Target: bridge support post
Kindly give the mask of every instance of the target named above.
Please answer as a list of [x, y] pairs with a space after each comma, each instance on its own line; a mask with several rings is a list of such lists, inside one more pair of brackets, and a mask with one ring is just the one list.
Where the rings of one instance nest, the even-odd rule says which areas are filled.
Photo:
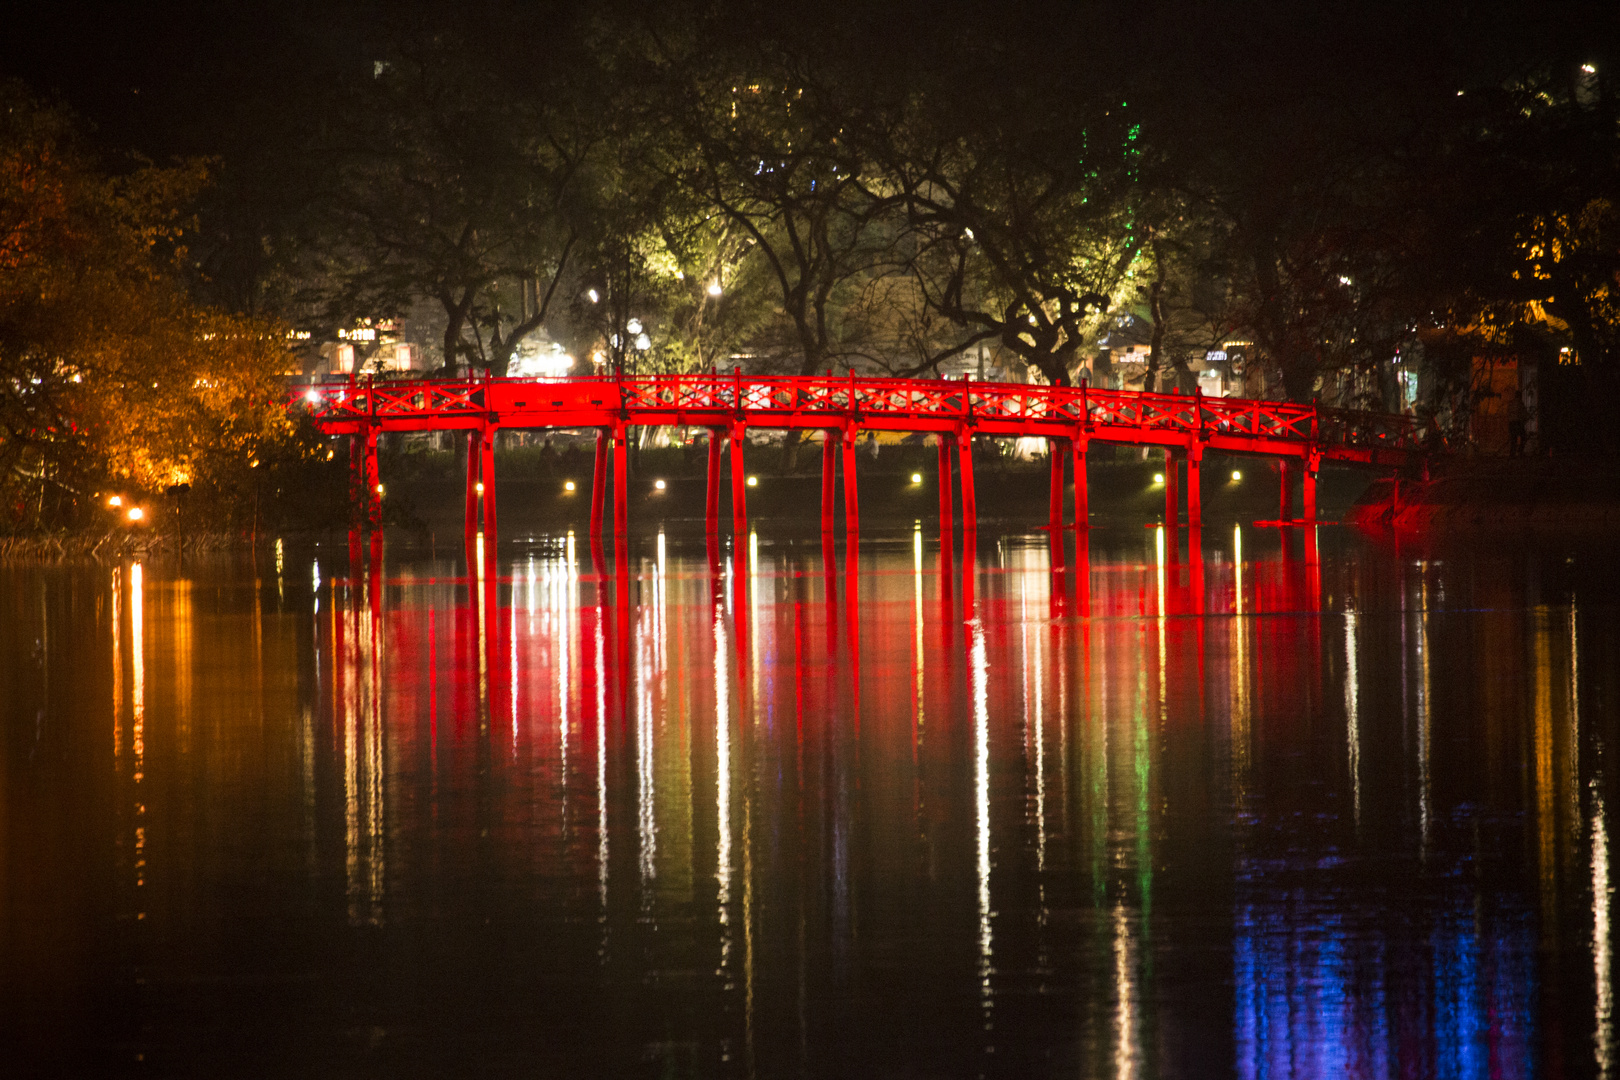
[[1195, 530], [1201, 528], [1202, 523], [1201, 512], [1201, 460], [1203, 453], [1203, 443], [1195, 442], [1189, 446], [1187, 454], [1187, 493], [1186, 497], [1187, 511], [1187, 523], [1190, 529]]
[[835, 526], [835, 484], [839, 438], [831, 431], [823, 432], [822, 454], [821, 499], [821, 528], [824, 534], [833, 533]]
[[952, 516], [953, 502], [950, 455], [950, 440], [942, 433], [937, 438], [938, 465], [937, 469], [940, 517], [940, 534], [946, 545], [949, 545], [952, 529]]
[[976, 502], [972, 456], [972, 435], [970, 430], [964, 428], [957, 435], [958, 465], [961, 488], [961, 515], [965, 534], [976, 530]]
[[619, 538], [627, 535], [628, 515], [628, 472], [626, 427], [620, 423], [613, 429], [615, 498], [614, 502], [615, 522], [615, 537]]
[[1314, 525], [1318, 519], [1317, 484], [1320, 461], [1319, 455], [1311, 452], [1303, 463], [1303, 489], [1302, 493], [1303, 517], [1308, 524]]
[[743, 424], [737, 423], [732, 426], [729, 439], [731, 460], [733, 515], [734, 557], [740, 549], [748, 530], [748, 520], [746, 500], [746, 477], [744, 455], [744, 446], [746, 442], [746, 430]]
[[483, 487], [483, 528], [487, 547], [492, 554], [496, 536], [496, 495], [494, 457], [495, 440], [498, 429], [493, 426], [485, 426], [480, 437], [480, 470]]
[[1074, 527], [1078, 530], [1089, 528], [1089, 494], [1087, 460], [1089, 437], [1083, 433], [1079, 433], [1070, 441], [1073, 464], [1074, 488]]
[[476, 430], [467, 432], [467, 471], [465, 493], [465, 513], [464, 528], [469, 544], [478, 530], [478, 521], [480, 490], [482, 479], [480, 443], [480, 433]]
[[1286, 523], [1293, 519], [1292, 496], [1293, 462], [1287, 458], [1280, 458], [1278, 466], [1280, 478], [1279, 521]]
[[598, 542], [602, 532], [607, 471], [608, 433], [600, 428], [597, 433], [593, 473], [590, 528], [594, 543]]
[[366, 527], [375, 534], [379, 534], [382, 526], [382, 508], [378, 462], [378, 433], [375, 427], [368, 427], [365, 438], [364, 474], [366, 518]]
[[1179, 474], [1182, 454], [1170, 446], [1165, 449], [1165, 503], [1164, 522], [1167, 529], [1173, 530], [1179, 527], [1180, 510], [1179, 501]]
[[851, 425], [845, 429], [842, 436], [843, 478], [845, 510], [845, 527], [846, 535], [853, 535], [859, 532], [859, 523], [858, 491], [856, 465], [858, 431]]
[[708, 432], [705, 517], [706, 523], [706, 534], [712, 537], [718, 535], [719, 486], [720, 482], [722, 432], [718, 429], [710, 428]]
[[1049, 466], [1049, 528], [1054, 531], [1060, 530], [1063, 526], [1064, 459], [1063, 446], [1064, 440], [1057, 438], [1048, 438]]

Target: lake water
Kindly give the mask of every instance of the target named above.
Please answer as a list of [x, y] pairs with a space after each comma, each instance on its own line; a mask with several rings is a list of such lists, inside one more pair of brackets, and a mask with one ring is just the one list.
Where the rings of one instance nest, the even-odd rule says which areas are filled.
[[1106, 1076], [1373, 1077], [1606, 1075], [1615, 1067], [1610, 840], [1620, 761], [1620, 626], [1610, 544], [1558, 540], [1415, 549], [1347, 533], [1224, 528], [1172, 545], [1158, 529], [1094, 531], [1084, 557], [1034, 536], [979, 539], [972, 559], [909, 531], [865, 537], [858, 551], [761, 532], [715, 554], [689, 538], [645, 534], [598, 560], [581, 536], [504, 544], [492, 559], [292, 547], [249, 561], [0, 570], [0, 1024], [10, 1075], [261, 1076]]

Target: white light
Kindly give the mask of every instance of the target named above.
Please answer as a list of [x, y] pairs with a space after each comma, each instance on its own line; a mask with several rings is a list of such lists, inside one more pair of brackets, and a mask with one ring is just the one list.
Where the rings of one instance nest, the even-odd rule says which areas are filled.
[[1591, 64], [1583, 64], [1581, 68], [1582, 71], [1587, 74], [1595, 74], [1596, 70], [1595, 66]]
[[722, 293], [722, 285], [717, 281], [710, 283], [707, 287], [707, 293], [712, 297], [719, 297]]
[[311, 389], [306, 392], [305, 397], [306, 401], [311, 405], [320, 404], [321, 396], [318, 390]]
[[564, 491], [570, 493], [574, 492], [576, 489], [576, 485], [574, 481], [570, 480], [565, 482], [564, 487]]
[[108, 499], [108, 506], [114, 508], [121, 507], [123, 501], [121, 497], [122, 496], [114, 495]]
[[1165, 481], [1165, 475], [1162, 473], [1155, 473], [1152, 481], [1156, 484], [1163, 484]]
[[1353, 284], [1352, 279], [1346, 275], [1340, 275], [1339, 278], [1340, 285], [1349, 286]]
[[484, 494], [485, 487], [483, 482], [480, 481], [475, 483], [475, 492], [480, 495]]
[[921, 484], [923, 479], [921, 473], [913, 473], [911, 476], [911, 483], [915, 485]]
[[746, 483], [748, 487], [758, 487], [758, 480], [757, 476], [748, 476]]
[[599, 302], [600, 297], [598, 292], [593, 288], [586, 291], [589, 299], [593, 304]]
[[626, 329], [629, 334], [636, 335], [642, 333], [643, 326], [639, 319], [631, 318], [626, 325]]
[[633, 341], [636, 348], [644, 351], [650, 349], [650, 338], [648, 334], [644, 333], [638, 333]]
[[1234, 470], [1231, 474], [1231, 479], [1234, 481], [1241, 481], [1242, 477], [1241, 471]]
[[376, 493], [380, 498], [384, 493], [384, 485], [379, 483], [376, 487]]
[[654, 490], [661, 491], [666, 490], [666, 483], [662, 478], [654, 481]]
[[137, 506], [129, 509], [127, 516], [130, 521], [141, 521], [144, 517], [144, 513], [143, 509]]

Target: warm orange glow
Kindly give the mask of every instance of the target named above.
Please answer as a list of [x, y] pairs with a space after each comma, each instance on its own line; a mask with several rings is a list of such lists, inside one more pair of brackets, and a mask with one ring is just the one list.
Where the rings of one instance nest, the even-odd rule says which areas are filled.
[[122, 506], [122, 496], [114, 495], [108, 499], [107, 505], [112, 508], [117, 508]]
[[132, 522], [138, 522], [144, 518], [144, 510], [140, 507], [136, 506], [129, 509], [127, 513], [127, 518]]

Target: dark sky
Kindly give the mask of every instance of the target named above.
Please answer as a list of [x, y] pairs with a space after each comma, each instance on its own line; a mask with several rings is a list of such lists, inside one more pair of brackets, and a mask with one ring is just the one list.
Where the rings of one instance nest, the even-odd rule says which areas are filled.
[[[681, 0], [644, 7], [644, 0], [600, 0], [577, 9], [566, 0], [463, 0], [459, 3], [262, 0], [174, 3], [103, 3], [0, 0], [0, 75], [20, 78], [38, 92], [60, 97], [94, 125], [101, 145], [112, 151], [136, 149], [155, 157], [225, 151], [252, 126], [265, 105], [320, 86], [339, 67], [366, 63], [375, 40], [412, 22], [442, 20], [496, 39], [500, 23], [518, 9], [541, 25], [581, 9], [602, 20], [639, 10], [677, 11]], [[1493, 75], [1528, 55], [1603, 58], [1620, 52], [1620, 1], [1484, 3], [1467, 0], [1403, 0], [1399, 4], [1316, 0], [1230, 0], [1224, 3], [1155, 2], [1007, 4], [978, 0], [889, 0], [882, 8], [896, 25], [939, 19], [996, 26], [1103, 15], [1117, 38], [1075, 55], [1019, 57], [1019, 63], [1083, 65], [1139, 56], [1174, 78], [1195, 67], [1216, 81], [1271, 72], [1267, 93], [1287, 95], [1289, 83], [1323, 65], [1341, 65], [1352, 78], [1363, 63], [1369, 75], [1434, 66]], [[737, 26], [790, 18], [799, 27], [827, 26], [849, 18], [853, 5], [805, 0], [789, 8], [762, 0], [726, 0], [720, 10], [736, 13]], [[906, 41], [888, 41], [874, 54], [875, 61]]]

